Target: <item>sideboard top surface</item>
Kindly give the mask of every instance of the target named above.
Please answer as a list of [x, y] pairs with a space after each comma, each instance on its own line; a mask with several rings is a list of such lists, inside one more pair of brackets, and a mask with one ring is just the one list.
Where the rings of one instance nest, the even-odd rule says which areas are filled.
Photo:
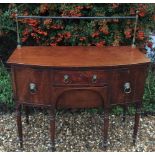
[[106, 47], [84, 46], [58, 46], [54, 47], [46, 46], [24, 46], [19, 49], [15, 49], [15, 50], [7, 62], [7, 63], [12, 64], [31, 65], [35, 66], [52, 67], [101, 67], [120, 66], [138, 64], [143, 64], [148, 63], [151, 61], [137, 48], [133, 48], [128, 46], [112, 47]]

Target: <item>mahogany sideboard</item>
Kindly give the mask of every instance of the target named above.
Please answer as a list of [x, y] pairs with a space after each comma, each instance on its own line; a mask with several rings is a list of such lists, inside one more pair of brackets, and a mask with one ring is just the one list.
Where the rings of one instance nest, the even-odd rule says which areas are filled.
[[19, 140], [20, 140], [20, 146], [23, 147], [21, 112], [21, 106], [39, 106], [48, 107], [50, 114], [50, 134], [52, 147], [54, 151], [55, 127], [55, 110], [58, 108], [90, 108], [103, 107], [104, 111], [103, 140], [103, 148], [106, 148], [107, 143], [109, 120], [109, 114], [110, 108], [114, 105], [121, 105], [125, 107], [129, 106], [133, 102], [136, 108], [134, 129], [133, 134], [133, 143], [136, 139], [138, 130], [140, 115], [140, 111], [144, 89], [145, 79], [146, 79], [148, 66], [150, 62], [148, 58], [146, 58], [144, 54], [140, 52], [138, 48], [132, 48], [127, 46], [117, 47], [95, 47], [91, 46], [87, 47], [81, 46], [59, 46], [55, 47], [39, 46], [26, 46], [15, 50], [9, 59], [7, 63], [12, 65], [11, 66], [14, 96], [16, 103], [17, 124]]

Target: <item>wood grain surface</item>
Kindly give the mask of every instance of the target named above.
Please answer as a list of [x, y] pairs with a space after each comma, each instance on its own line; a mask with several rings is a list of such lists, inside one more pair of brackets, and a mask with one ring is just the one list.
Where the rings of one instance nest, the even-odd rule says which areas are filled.
[[20, 49], [16, 49], [9, 59], [8, 62], [9, 64], [13, 64], [34, 65], [40, 66], [59, 67], [102, 67], [115, 66], [128, 65], [139, 64], [148, 63], [150, 62], [148, 58], [146, 58], [144, 54], [140, 52], [141, 51], [137, 48], [132, 48], [127, 46], [115, 47], [98, 47], [88, 46], [90, 47], [82, 46], [59, 46], [55, 47], [41, 46], [30, 46], [26, 47], [26, 46]]

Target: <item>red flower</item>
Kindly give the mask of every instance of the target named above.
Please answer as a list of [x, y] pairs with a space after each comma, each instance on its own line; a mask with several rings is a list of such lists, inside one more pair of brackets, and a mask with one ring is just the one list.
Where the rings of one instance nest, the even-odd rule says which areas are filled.
[[31, 33], [31, 35], [34, 39], [36, 35], [35, 33]]
[[30, 29], [26, 28], [25, 29], [22, 33], [24, 36], [29, 34], [29, 30]]
[[62, 35], [64, 34], [59, 33], [56, 35], [61, 38], [65, 37]]
[[24, 37], [20, 40], [23, 42], [26, 42], [27, 38], [28, 37]]
[[82, 41], [86, 40], [86, 37], [80, 37], [80, 39], [78, 40]]
[[60, 25], [52, 25], [51, 28], [54, 29], [58, 30], [59, 29], [63, 29], [64, 27]]
[[17, 14], [15, 13], [17, 12], [13, 12], [11, 15], [11, 18], [15, 18]]
[[105, 41], [101, 41], [95, 44], [97, 47], [103, 47], [105, 45]]
[[35, 27], [39, 24], [38, 20], [32, 19], [28, 19], [27, 21], [28, 25]]
[[70, 32], [66, 32], [65, 34], [64, 32], [64, 38], [67, 39], [71, 38], [71, 33]]
[[76, 8], [77, 10], [81, 10], [85, 7], [81, 6], [77, 6]]
[[99, 32], [95, 32], [91, 35], [92, 37], [93, 38], [98, 37], [99, 36]]
[[43, 31], [39, 29], [33, 29], [34, 31], [41, 35], [47, 36], [47, 32]]
[[112, 8], [114, 9], [119, 7], [119, 4], [117, 3], [112, 3]]
[[149, 41], [148, 40], [147, 45], [148, 47], [152, 49], [153, 43]]
[[40, 13], [42, 13], [42, 14], [46, 12], [48, 9], [48, 4], [41, 4], [40, 9]]
[[50, 46], [57, 46], [57, 43], [50, 43]]
[[52, 23], [52, 19], [45, 19], [44, 21], [44, 25], [50, 25]]
[[147, 7], [147, 5], [145, 4], [139, 4], [139, 13], [138, 13], [140, 17], [144, 17], [146, 13]]
[[139, 40], [143, 40], [144, 38], [144, 32], [142, 31], [138, 31], [138, 34], [137, 35]]
[[103, 27], [99, 28], [100, 32], [104, 33], [106, 35], [110, 34], [109, 33], [108, 27]]
[[55, 38], [55, 36], [49, 38], [52, 40], [56, 39]]
[[80, 10], [84, 8], [81, 6], [76, 6], [78, 7], [74, 7], [76, 8], [72, 10], [67, 10], [63, 11], [61, 15], [64, 16], [81, 16], [82, 15], [80, 11], [82, 11]]
[[155, 21], [155, 15], [154, 13], [152, 17], [153, 21]]
[[24, 11], [23, 15], [26, 16], [28, 16], [28, 11]]
[[130, 8], [130, 15], [135, 15], [135, 8]]
[[109, 33], [108, 29], [107, 31], [101, 31], [106, 35], [110, 34]]
[[131, 29], [128, 29], [124, 31], [125, 37], [126, 38], [128, 39], [131, 38]]
[[62, 41], [62, 38], [58, 38], [57, 37], [56, 42], [58, 42]]
[[70, 16], [78, 16], [76, 17], [81, 16], [81, 14], [79, 10], [72, 10], [69, 12]]
[[86, 9], [89, 9], [93, 7], [90, 5], [85, 6]]
[[139, 14], [140, 17], [144, 17], [146, 13], [144, 12], [146, 11], [140, 11]]

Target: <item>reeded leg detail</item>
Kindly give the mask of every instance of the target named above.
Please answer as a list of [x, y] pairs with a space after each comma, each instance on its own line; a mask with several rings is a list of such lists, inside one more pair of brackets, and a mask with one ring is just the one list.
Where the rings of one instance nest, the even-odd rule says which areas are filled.
[[135, 145], [137, 137], [137, 134], [139, 125], [141, 110], [141, 103], [139, 102], [137, 103], [136, 104], [136, 108], [135, 121], [134, 127], [133, 138], [133, 144]]
[[126, 119], [127, 106], [125, 105], [123, 108], [123, 113], [122, 122], [124, 123]]
[[109, 109], [108, 108], [106, 109], [105, 107], [104, 112], [104, 120], [103, 133], [104, 139], [103, 137], [103, 142], [102, 146], [104, 151], [106, 151], [108, 144], [107, 140], [108, 136], [108, 132], [109, 122]]
[[50, 130], [51, 144], [51, 148], [54, 153], [55, 149], [55, 110], [56, 109], [52, 108], [50, 110]]
[[23, 147], [23, 139], [22, 128], [21, 115], [21, 105], [17, 105], [16, 108], [16, 120], [17, 124], [18, 136], [21, 150]]
[[29, 124], [29, 107], [27, 106], [25, 106], [25, 112], [26, 120], [26, 124]]

